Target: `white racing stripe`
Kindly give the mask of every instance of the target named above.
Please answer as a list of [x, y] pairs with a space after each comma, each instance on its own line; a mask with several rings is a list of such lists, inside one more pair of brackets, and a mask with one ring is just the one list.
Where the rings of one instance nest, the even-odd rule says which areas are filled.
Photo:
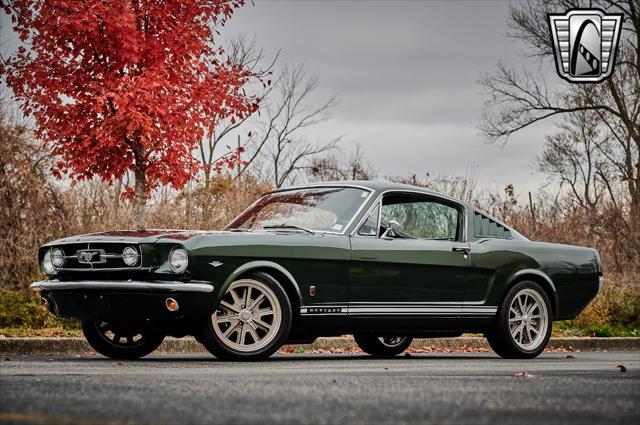
[[491, 315], [495, 315], [497, 311], [497, 306], [474, 305], [470, 305], [451, 303], [348, 303], [350, 304], [330, 305], [323, 305], [301, 306], [300, 314], [311, 315], [417, 315], [460, 315], [471, 316], [476, 315], [480, 316]]

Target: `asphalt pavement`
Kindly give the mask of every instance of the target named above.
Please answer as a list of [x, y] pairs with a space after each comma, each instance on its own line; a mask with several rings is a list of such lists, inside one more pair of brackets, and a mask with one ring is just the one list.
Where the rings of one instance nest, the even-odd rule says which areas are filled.
[[387, 360], [376, 360], [364, 355], [318, 354], [282, 354], [260, 363], [224, 363], [206, 355], [151, 356], [142, 360], [118, 362], [98, 356], [74, 357], [19, 357], [0, 360], [0, 423], [35, 424], [244, 424], [289, 423], [334, 424], [366, 423], [457, 424], [541, 424], [640, 423], [640, 352], [596, 352], [554, 353], [532, 360], [504, 360], [488, 353], [415, 354]]

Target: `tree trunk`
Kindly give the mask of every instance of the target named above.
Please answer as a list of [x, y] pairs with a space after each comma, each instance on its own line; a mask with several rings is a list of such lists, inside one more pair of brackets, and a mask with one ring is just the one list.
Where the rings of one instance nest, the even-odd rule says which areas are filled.
[[114, 203], [114, 207], [116, 211], [119, 210], [120, 205], [120, 201], [122, 184], [122, 179], [116, 179], [115, 184], [115, 191], [114, 196], [115, 194]]
[[144, 230], [146, 223], [145, 209], [146, 205], [146, 171], [144, 166], [140, 161], [136, 161], [135, 178], [135, 204], [136, 226], [137, 230]]

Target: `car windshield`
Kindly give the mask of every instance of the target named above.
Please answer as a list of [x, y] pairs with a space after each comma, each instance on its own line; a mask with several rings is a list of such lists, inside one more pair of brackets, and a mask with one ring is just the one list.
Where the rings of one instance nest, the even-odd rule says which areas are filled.
[[294, 229], [323, 232], [342, 233], [365, 201], [370, 192], [362, 189], [342, 187], [318, 187], [283, 191], [267, 194], [258, 200], [229, 224], [226, 229]]

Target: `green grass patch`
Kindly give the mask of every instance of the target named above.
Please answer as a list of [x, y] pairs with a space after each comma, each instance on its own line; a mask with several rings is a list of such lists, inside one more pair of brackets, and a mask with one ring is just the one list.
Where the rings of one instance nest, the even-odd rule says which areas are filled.
[[574, 325], [573, 321], [561, 321], [554, 323], [554, 327], [553, 336], [558, 337], [640, 337], [640, 327], [626, 326], [615, 324], [592, 324], [584, 326], [578, 326]]
[[61, 329], [64, 331], [80, 330], [79, 321], [68, 319], [62, 319], [55, 316], [42, 307], [39, 295], [29, 290], [0, 290], [0, 332], [5, 335], [9, 336], [3, 331], [16, 333], [20, 330], [27, 334], [32, 331], [31, 336], [39, 331], [46, 329]]

